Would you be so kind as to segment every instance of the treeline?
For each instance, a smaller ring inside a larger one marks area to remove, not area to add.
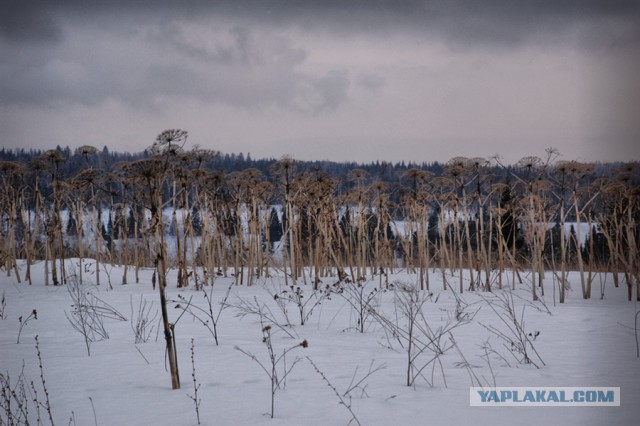
[[[292,283],[307,282],[318,288],[325,277],[356,282],[376,276],[382,285],[388,285],[389,274],[399,267],[415,274],[422,288],[428,289],[430,274],[441,273],[444,283],[461,291],[502,287],[506,270],[514,276],[509,282],[523,281],[521,271],[528,270],[534,299],[544,291],[543,274],[550,269],[559,288],[560,302],[564,302],[568,270],[580,272],[583,298],[591,298],[591,287],[598,271],[613,271],[616,287],[621,279],[627,284],[630,300],[633,288],[639,288],[640,205],[639,200],[640,167],[638,163],[590,164],[559,160],[555,150],[547,150],[544,157],[527,157],[512,165],[502,165],[498,159],[456,157],[444,164],[300,162],[290,158],[255,160],[248,155],[225,155],[208,149],[186,149],[187,132],[169,129],[158,136],[155,143],[140,154],[118,154],[88,146],[43,151],[0,151],[0,173],[3,183],[0,205],[2,224],[1,264],[20,278],[16,258],[28,259],[23,279],[31,282],[29,264],[46,258],[45,279],[57,285],[65,282],[64,257],[95,258],[95,278],[99,281],[102,262],[126,265],[121,282],[129,282],[129,265],[137,278],[140,267],[155,267],[159,284],[165,286],[167,267],[178,267],[178,285],[213,283],[216,274],[234,274],[239,284],[250,284],[278,267]]]
[[[296,161],[297,173],[323,172],[336,181],[336,194],[342,196],[353,189],[354,184],[350,177],[351,172],[356,169],[366,171],[369,182],[383,182],[390,185],[389,198],[395,203],[400,203],[403,195],[403,189],[401,184],[402,176],[410,170],[425,170],[437,178],[447,171],[447,164],[436,162],[395,162],[377,161],[368,163],[323,161]],[[73,150],[69,147],[58,146],[51,150],[29,149],[20,148],[16,149],[0,148],[0,162],[15,162],[38,168],[46,154],[54,151],[63,158],[58,163],[56,172],[58,180],[70,180],[87,167],[106,173],[112,172],[115,164],[126,162],[134,162],[151,156],[149,149],[134,153],[112,152],[105,145],[101,150],[91,147],[92,155],[78,155],[78,149]],[[252,169],[258,170],[265,181],[274,182],[274,177],[272,172],[274,165],[280,160],[275,158],[253,159],[249,153],[217,153],[205,159],[199,166],[204,170],[227,174]],[[507,181],[513,175],[522,175],[522,170],[514,165],[485,160],[483,167],[496,181]],[[596,179],[611,178],[626,164],[620,163],[593,163],[591,172],[582,178],[582,184],[592,184]],[[42,172],[39,178],[40,191],[44,197],[52,196],[51,175]],[[34,173],[25,177],[31,187],[35,186],[36,174]],[[102,208],[108,207],[104,200],[99,199]],[[394,210],[393,214],[402,214],[402,210]],[[163,196],[169,196],[169,191],[167,187]]]
[[[347,191],[350,185],[347,177],[352,169],[361,169],[366,171],[372,179],[393,183],[397,182],[400,175],[410,169],[417,168],[430,171],[436,175],[441,174],[444,169],[444,165],[437,162],[408,163],[402,162],[393,163],[384,161],[379,161],[368,163],[325,161],[297,161],[297,169],[302,172],[306,171],[321,170],[339,181],[338,192]],[[111,171],[114,165],[123,161],[134,162],[151,156],[149,150],[133,153],[111,152],[106,145],[100,150],[96,149],[88,159],[77,155],[77,151],[67,147],[57,146],[54,150],[60,153],[66,161],[59,164],[58,174],[62,180],[71,178],[88,166],[106,172]],[[218,153],[206,159],[201,166],[203,169],[218,171],[224,173],[238,172],[249,169],[255,169],[261,172],[265,179],[272,180],[271,171],[278,159],[273,158],[261,159],[253,159],[249,153]],[[49,150],[25,149],[13,149],[0,148],[0,162],[18,162],[27,165],[41,158]]]

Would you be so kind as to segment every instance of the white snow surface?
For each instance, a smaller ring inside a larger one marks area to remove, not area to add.
[[[636,342],[633,328],[634,316],[640,305],[626,300],[626,283],[615,289],[611,274],[595,277],[592,300],[581,299],[579,275],[570,273],[571,286],[565,305],[554,304],[553,277],[548,271],[545,281],[545,308],[539,301],[532,305],[530,290],[526,284],[517,284],[513,295],[519,314],[524,309],[525,328],[532,333],[540,332],[533,344],[546,365],[538,369],[530,364],[519,364],[502,342],[480,324],[501,327],[501,322],[485,301],[509,293],[505,288],[491,293],[466,291],[461,295],[468,314],[478,311],[473,320],[451,331],[461,351],[483,385],[514,386],[601,386],[621,388],[621,407],[469,407],[469,389],[473,384],[458,352],[453,348],[440,357],[444,372],[427,366],[425,373],[434,386],[419,378],[414,387],[406,387],[406,353],[394,340],[389,341],[377,322],[368,322],[364,333],[356,332],[356,319],[344,298],[335,294],[315,308],[306,325],[291,327],[292,339],[274,325],[272,342],[278,353],[307,339],[310,347],[293,349],[287,356],[287,365],[301,358],[286,380],[286,386],[276,394],[274,419],[270,419],[270,379],[256,362],[236,349],[236,345],[267,363],[267,353],[258,316],[239,317],[235,306],[223,310],[219,323],[219,346],[215,345],[209,330],[187,312],[178,320],[181,310],[169,303],[170,320],[177,323],[175,328],[182,388],[174,391],[165,364],[165,344],[161,330],[157,333],[159,314],[159,293],[151,287],[151,270],[142,270],[140,283],[121,285],[122,267],[110,269],[111,290],[106,273],[101,278],[101,286],[94,286],[90,272],[85,273],[83,287],[114,307],[130,321],[104,320],[110,339],[93,343],[88,357],[82,335],[73,329],[66,316],[74,309],[66,286],[44,286],[43,261],[33,266],[34,285],[19,283],[3,269],[0,284],[6,303],[0,323],[0,372],[15,382],[23,368],[26,380],[35,384],[40,402],[44,401],[34,337],[38,336],[51,410],[56,424],[91,425],[197,425],[190,348],[194,338],[200,417],[202,425],[344,425],[357,423],[305,357],[310,357],[335,388],[343,394],[354,376],[362,377],[371,364],[387,366],[365,380],[361,389],[346,399],[361,425],[541,425],[609,425],[637,424],[640,413],[640,360],[636,356]],[[457,300],[451,290],[444,291],[440,272],[430,272],[432,298],[424,306],[424,314],[434,330],[454,315]],[[272,294],[284,289],[284,278],[273,271],[274,277],[253,286],[233,286],[227,303],[237,306],[241,300],[267,302],[278,316]],[[158,314],[150,342],[135,345],[131,322],[142,296]],[[169,299],[192,298],[192,303],[206,308],[203,292],[171,285],[167,290]],[[212,291],[215,310],[234,278],[217,277]],[[379,311],[394,317],[393,290],[378,295]],[[509,364],[497,356],[490,357],[492,374],[481,347],[486,340]],[[39,317],[23,326],[20,344],[16,343],[20,322],[35,309]],[[415,282],[415,276],[403,272],[392,276],[390,281]],[[296,305],[287,305],[292,322],[299,325]],[[312,286],[299,283],[306,298],[312,298]],[[380,284],[377,277],[364,284],[373,290]],[[49,424],[44,408],[39,409],[43,424]],[[170,271],[169,282],[175,283],[176,271]],[[333,278],[325,278],[323,285],[335,283]],[[458,277],[449,277],[455,289]],[[30,415],[35,418],[35,407],[30,407]],[[129,282],[135,281],[130,269]],[[604,284],[604,299],[599,297]]]

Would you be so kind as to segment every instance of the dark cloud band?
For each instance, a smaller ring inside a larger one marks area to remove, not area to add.
[[[599,31],[600,36],[625,40],[637,37],[640,20],[640,2],[615,0],[527,0],[523,1],[493,0],[478,1],[466,0],[240,0],[219,1],[199,0],[151,0],[141,1],[107,0],[103,1],[9,0],[0,5],[0,35],[9,40],[56,39],[61,34],[62,20],[71,15],[87,21],[107,17],[135,17],[131,22],[144,22],[150,19],[183,17],[224,16],[258,21],[264,24],[295,25],[313,29],[328,29],[344,33],[357,32],[419,31],[454,42],[469,43],[477,42],[506,44],[523,42],[533,35],[558,32],[587,27],[617,27],[609,31]],[[626,23],[627,30],[620,31],[619,22]]]

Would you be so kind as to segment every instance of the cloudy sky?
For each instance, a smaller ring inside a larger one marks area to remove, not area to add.
[[[140,152],[165,128],[188,129],[191,143],[230,153],[249,152],[254,158],[290,155],[298,159],[350,161],[445,161],[454,156],[489,157],[498,154],[508,163],[529,155],[543,156],[546,147],[556,147],[564,158],[590,161],[640,160],[640,2],[609,0],[472,0],[146,0],[3,0],[0,4],[0,147],[47,148],[88,144],[119,151]]]

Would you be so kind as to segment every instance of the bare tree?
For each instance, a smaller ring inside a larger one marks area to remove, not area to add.
[[[295,217],[293,209],[293,201],[294,195],[292,186],[295,175],[295,171],[296,163],[294,159],[285,156],[276,163],[272,171],[278,178],[280,188],[284,195],[286,214],[287,229],[284,230],[288,240],[288,255],[290,266],[291,277],[293,281],[293,286],[297,285],[298,272],[296,262],[296,240],[294,232]]]
[[[51,278],[54,285],[62,284],[58,278],[58,269],[56,261],[60,259],[60,272],[62,276],[62,283],[65,279],[64,274],[64,260],[62,236],[61,199],[59,180],[60,176],[60,164],[65,160],[64,155],[60,151],[52,149],[47,151],[41,155],[40,159],[45,166],[47,171],[50,175],[51,181],[52,197],[50,205],[45,208],[45,228],[47,236],[47,260],[51,260]],[[45,283],[48,283],[48,272],[46,267],[45,269],[46,279]]]
[[[133,163],[129,169],[130,176],[138,182],[142,191],[140,198],[151,213],[151,221],[148,232],[153,238],[153,245],[151,249],[154,255],[160,299],[162,319],[171,375],[172,389],[179,389],[180,385],[175,344],[174,330],[169,321],[166,292],[168,263],[167,250],[165,236],[166,235],[162,211],[164,206],[163,195],[163,186],[173,166],[176,156],[182,149],[188,136],[186,131],[175,129],[163,131],[157,138],[155,142],[149,149],[151,157]]]
[[[0,260],[4,266],[9,277],[14,271],[17,282],[21,283],[21,277],[19,272],[17,263],[18,251],[16,233],[23,223],[19,216],[21,213],[21,208],[20,201],[24,196],[25,187],[24,180],[27,171],[24,165],[17,162],[5,161],[0,163],[0,179],[2,183],[2,188],[0,194],[0,216],[3,220],[3,226],[2,233],[4,236],[2,244],[0,246]]]
[[[408,193],[405,200],[405,204],[408,210],[408,229],[405,233],[405,240],[409,239],[405,245],[405,250],[409,252],[407,257],[412,264],[414,259],[417,259],[418,273],[418,279],[421,290],[429,289],[429,281],[430,253],[428,233],[428,225],[429,203],[431,196],[428,190],[428,181],[432,178],[433,174],[427,171],[413,168],[406,172],[402,177],[410,183]],[[417,253],[412,253],[415,245]]]

